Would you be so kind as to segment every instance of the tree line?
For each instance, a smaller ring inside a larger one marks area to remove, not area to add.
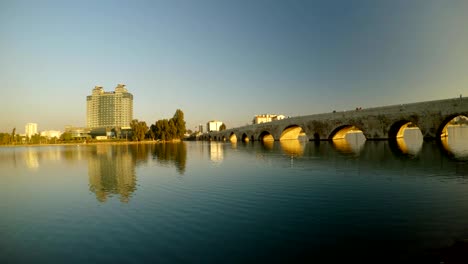
[[[131,130],[131,140],[136,141],[142,141],[146,139],[167,141],[183,139],[186,129],[186,123],[184,119],[184,114],[182,110],[177,109],[173,117],[169,119],[158,120],[148,128],[148,126],[145,121],[140,121],[137,119],[132,120],[130,124]],[[77,140],[81,142],[84,139],[74,139],[70,132],[65,132],[58,138],[48,139],[38,134],[33,135],[29,138],[16,134],[16,129],[14,128],[11,133],[0,133],[0,145],[20,144],[21,143],[33,144],[69,142],[73,142]]]
[[[158,140],[167,141],[174,140],[183,139],[186,129],[183,110],[177,109],[173,117],[169,119],[158,120],[153,124],[149,128],[146,123],[137,119],[132,120],[130,126],[132,130],[132,139],[135,141],[141,141],[145,139]]]

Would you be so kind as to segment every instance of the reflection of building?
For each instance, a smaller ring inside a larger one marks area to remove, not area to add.
[[[101,86],[96,86],[93,90],[91,95],[87,96],[87,128],[112,127],[129,127],[133,117],[133,95],[129,93],[123,84],[118,84],[114,92],[105,92]]]
[[[135,161],[130,151],[120,148],[116,149],[116,146],[108,145],[97,145],[96,154],[90,156],[88,163],[89,187],[91,191],[95,193],[97,199],[102,202],[106,202],[107,198],[115,194],[119,194],[121,202],[128,202],[132,194],[136,189]]]
[[[24,152],[25,156],[26,166],[30,169],[37,169],[39,166],[39,161],[38,152],[36,148],[29,148]]]
[[[207,124],[207,132],[215,131],[219,131],[221,126],[222,126],[223,122],[214,120],[213,121],[209,121]]]
[[[222,161],[224,157],[223,146],[223,145],[217,142],[210,142],[209,149],[210,147],[210,157],[211,161]]]
[[[270,122],[278,120],[281,120],[285,118],[285,116],[284,115],[268,114],[265,114],[261,115],[256,115],[253,120],[253,124],[257,124]]]
[[[37,134],[37,123],[27,123],[25,126],[25,135],[27,138],[31,138],[31,136]]]

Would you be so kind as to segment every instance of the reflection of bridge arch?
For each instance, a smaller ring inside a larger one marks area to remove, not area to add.
[[[337,127],[333,130],[332,131],[328,137],[329,140],[341,139],[345,139],[346,134],[349,132],[363,132],[361,129],[353,125],[342,125]]]
[[[264,131],[259,135],[258,140],[261,141],[273,141],[275,140],[273,136],[270,132],[266,131]]]
[[[290,156],[301,156],[303,155],[305,146],[303,142],[302,143],[298,140],[297,139],[293,140],[284,140],[280,141],[280,146],[284,153]]]
[[[280,136],[280,140],[297,140],[302,131],[303,133],[304,131],[301,126],[297,125],[290,125],[283,130]]]

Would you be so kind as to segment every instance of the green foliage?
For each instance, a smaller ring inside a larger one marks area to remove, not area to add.
[[[72,136],[71,133],[67,132],[65,132],[60,136],[60,140],[66,142],[68,142],[72,140]]]
[[[227,130],[226,129],[226,125],[224,123],[219,127],[219,131]]]
[[[181,109],[177,109],[172,119],[174,124],[175,130],[175,137],[179,139],[182,139],[184,135],[186,130],[184,118],[184,114]]]
[[[29,143],[32,144],[40,144],[43,142],[41,141],[42,137],[38,134],[35,134],[31,136]]]
[[[156,121],[154,125],[151,125],[150,129],[155,138],[160,140],[167,141],[175,139],[182,139],[186,130],[184,118],[184,113],[179,109],[177,109],[172,119],[168,119],[170,120],[164,119]]]
[[[148,130],[148,126],[147,126],[146,122],[142,121],[138,121],[138,119],[133,119],[130,125],[133,133],[132,139],[135,141],[141,141],[145,139],[146,134]]]
[[[3,145],[10,144],[11,140],[11,135],[8,133],[0,133],[0,144]]]

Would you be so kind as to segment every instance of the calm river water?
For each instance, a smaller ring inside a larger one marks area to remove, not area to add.
[[[356,138],[343,142],[305,142],[295,141],[260,143],[185,142],[176,144],[102,145],[24,147],[0,147],[0,263],[243,263],[247,262],[278,263],[304,262],[367,261],[376,263],[425,258],[451,245],[458,239],[468,238],[468,143],[465,137],[456,141],[414,143],[364,142]]]

